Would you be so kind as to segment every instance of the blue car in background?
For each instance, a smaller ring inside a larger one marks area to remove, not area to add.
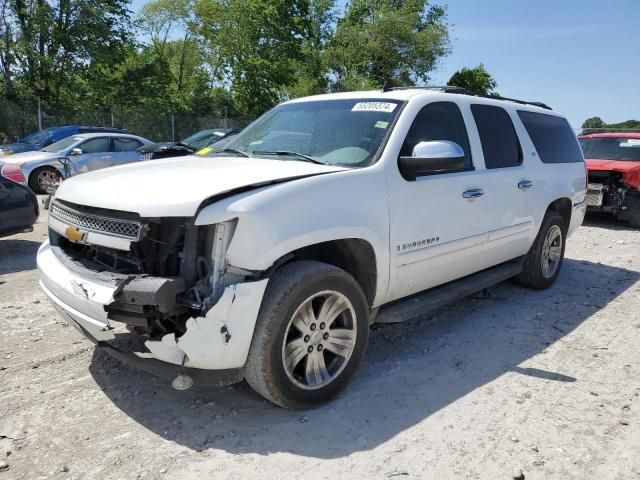
[[[66,138],[70,136],[85,133],[128,133],[127,130],[117,128],[86,125],[65,125],[63,126],[51,127],[33,133],[21,139],[16,143],[6,144],[0,145],[0,158],[12,154],[40,150],[58,141]]]

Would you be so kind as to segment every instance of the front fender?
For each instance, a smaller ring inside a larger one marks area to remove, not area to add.
[[[378,275],[376,299],[381,299],[386,293],[389,275],[389,229],[386,178],[380,164],[363,169],[356,169],[300,179],[239,194],[219,201],[202,209],[196,219],[196,225],[212,224],[238,218],[237,227],[226,254],[226,260],[231,265],[249,270],[265,271],[284,255],[300,248],[328,241],[343,239],[360,239],[368,242],[374,250]]]

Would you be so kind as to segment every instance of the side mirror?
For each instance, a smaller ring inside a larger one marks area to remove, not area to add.
[[[465,154],[463,150],[457,143],[449,141],[440,140],[436,141],[426,141],[416,144],[410,157],[406,156],[399,157],[399,166],[400,172],[405,179],[409,181],[414,181],[419,176],[423,176],[441,173],[461,171],[464,167]]]
[[[70,155],[82,155],[83,153],[83,152],[81,148],[74,148],[70,151]]]

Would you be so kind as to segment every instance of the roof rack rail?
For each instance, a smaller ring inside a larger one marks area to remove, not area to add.
[[[500,96],[494,96],[474,93],[464,88],[455,86],[450,86],[411,86],[389,87],[384,87],[382,91],[407,90],[414,89],[435,90],[444,93],[461,94],[497,100],[507,101],[519,104],[536,106],[548,110],[552,110],[551,107],[542,102],[532,101],[527,101]]]

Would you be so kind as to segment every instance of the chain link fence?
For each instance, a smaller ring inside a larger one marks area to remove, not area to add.
[[[130,109],[126,110],[120,109],[97,111],[70,112],[60,111],[54,112],[36,107],[26,108],[5,99],[0,98],[0,144],[13,142],[31,133],[43,128],[75,124],[109,126],[127,129],[130,133],[135,134],[156,142],[167,141],[177,141],[201,130],[215,128],[243,128],[254,119],[243,117],[228,117],[223,114],[219,115],[197,115],[187,112],[160,114],[155,111]]]

